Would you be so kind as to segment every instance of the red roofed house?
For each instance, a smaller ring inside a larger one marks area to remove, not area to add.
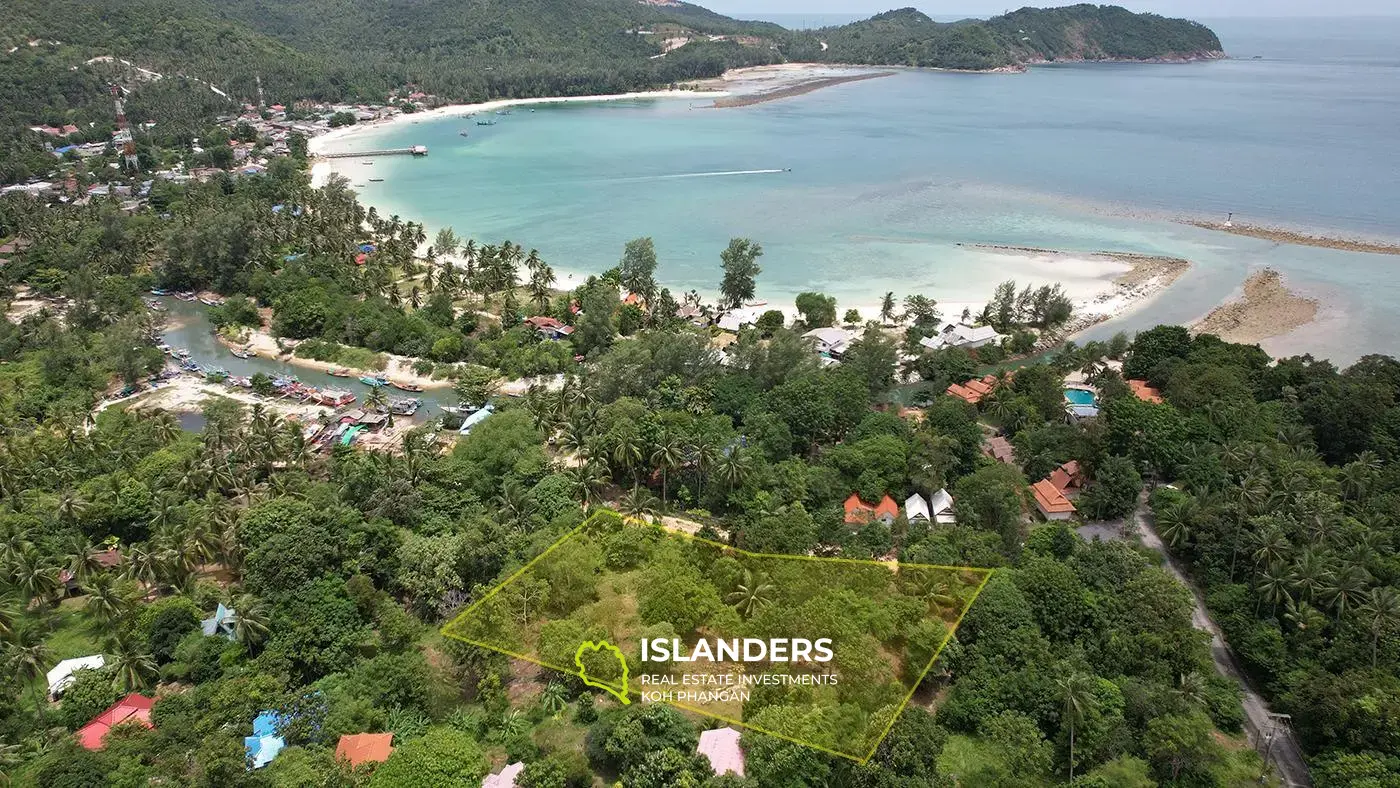
[[[336,758],[345,760],[353,768],[365,763],[376,763],[386,761],[393,749],[392,745],[393,733],[360,733],[340,736],[336,749]]]
[[[1076,510],[1074,505],[1048,478],[1037,482],[1032,487],[1032,492],[1037,507],[1045,519],[1053,521],[1070,520]]]
[[[858,494],[853,493],[845,502],[845,523],[852,525],[859,525],[867,523],[873,520],[878,520],[888,525],[893,523],[899,512],[898,505],[887,493],[878,504],[872,505],[861,500]]]
[[[133,692],[117,702],[77,731],[77,735],[81,746],[90,750],[101,750],[105,745],[105,737],[112,728],[125,723],[137,723],[149,729],[154,728],[151,718],[151,710],[154,703],[153,699]]]
[[[992,436],[984,441],[982,448],[983,454],[1000,462],[1011,464],[1015,464],[1014,448],[1009,440],[1001,436]]]
[[[981,379],[971,379],[962,384],[950,384],[945,392],[972,404],[976,404],[993,392],[997,384],[997,378],[991,374]]]
[[[79,132],[81,130],[75,125],[69,124],[61,127],[61,133],[64,135],[69,135],[74,134]]]
[[[547,339],[560,339],[571,335],[575,327],[566,325],[554,318],[547,316],[534,316],[522,321]]]
[[[361,266],[365,264],[367,259],[367,253],[360,253],[356,255],[354,260],[355,264]]]
[[[1032,490],[1038,509],[1047,520],[1068,520],[1077,510],[1068,496],[1075,494],[1083,485],[1078,461],[1070,461],[1056,468],[1049,476],[1033,485]]]
[[[1071,491],[1076,491],[1083,486],[1078,462],[1073,460],[1063,464],[1051,473],[1048,479],[1061,494],[1067,494]]]
[[[1163,401],[1160,391],[1150,385],[1147,381],[1135,379],[1129,379],[1126,382],[1134,394],[1140,399],[1144,401],[1156,404],[1162,403]]]
[[[636,306],[639,308],[645,309],[646,305],[645,299],[640,295],[635,293],[629,292],[623,300],[623,304]]]

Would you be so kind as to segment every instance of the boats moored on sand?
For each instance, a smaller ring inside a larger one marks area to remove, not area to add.
[[[327,371],[327,374],[332,376],[344,378],[350,377],[351,373],[349,369],[342,367],[337,367]]]
[[[412,382],[393,380],[388,383],[395,388],[403,391],[414,392],[421,392],[425,389],[420,385]]]

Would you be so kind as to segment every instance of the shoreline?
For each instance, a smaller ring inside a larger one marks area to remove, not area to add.
[[[322,361],[298,356],[291,352],[284,353],[278,346],[276,337],[262,329],[255,330],[249,329],[245,342],[239,343],[217,334],[215,339],[229,349],[246,348],[256,355],[292,365],[325,372],[335,369],[348,369],[353,377],[382,375],[392,380],[416,384],[425,389],[436,388],[448,388],[453,385],[451,381],[422,376],[413,370],[413,365],[418,359],[387,353],[379,353],[389,361],[383,370],[362,369],[339,363]]]
[[[495,99],[472,104],[451,104],[411,113],[401,113],[388,118],[345,126],[331,130],[308,140],[308,154],[312,157],[320,156],[329,144],[363,134],[368,131],[423,120],[431,120],[471,113],[488,112],[519,106],[571,103],[583,103],[651,99],[684,98],[717,99],[729,95],[725,90],[709,90],[666,89],[651,91],[636,91],[627,93],[577,96],[538,97],[507,99]]]
[[[880,72],[842,76],[816,77],[785,87],[781,87],[768,91],[744,95],[730,95],[716,99],[712,107],[721,109],[744,107],[779,100],[809,93],[825,88],[842,84],[879,78],[894,75],[893,71]]]
[[[1188,219],[1181,222],[1195,227],[1285,244],[1333,249],[1339,251],[1375,254],[1400,255],[1400,242],[1387,242],[1313,234],[1279,227],[1193,220]]]
[[[1271,339],[1282,336],[1314,322],[1321,311],[1320,299],[1305,296],[1285,285],[1282,275],[1276,269],[1266,267],[1251,274],[1243,283],[1239,294],[1230,296],[1204,316],[1191,323],[1189,328],[1193,335],[1207,333],[1216,335],[1228,342],[1243,344],[1259,344]]]
[[[1099,324],[1125,316],[1157,299],[1193,266],[1190,260],[1177,257],[1118,251],[1102,251],[1083,253],[1033,247],[977,243],[958,245],[1009,254],[1052,257],[1058,261],[1107,262],[1128,266],[1126,270],[1105,281],[1105,286],[1095,294],[1074,300],[1074,313],[1069,322],[1052,337],[1049,346],[1058,345]]]

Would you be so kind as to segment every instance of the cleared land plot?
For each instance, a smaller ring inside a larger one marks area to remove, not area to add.
[[[936,659],[991,573],[988,569],[747,553],[718,543],[640,523],[599,511],[444,627],[447,636],[582,678],[629,702],[662,702],[857,761],[867,761]],[[790,650],[797,641],[815,644],[805,659],[772,659],[773,643]],[[690,661],[657,658],[658,643],[667,651],[698,658]],[[752,659],[760,647],[748,641],[762,641],[765,657]],[[721,652],[721,643],[735,646],[741,653]],[[816,642],[824,640],[827,660]]]

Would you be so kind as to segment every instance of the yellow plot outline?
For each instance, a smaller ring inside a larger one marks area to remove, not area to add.
[[[473,640],[452,632],[452,628],[562,545],[579,534],[598,516],[605,512],[617,515],[624,522],[658,529],[663,535],[680,537],[749,557],[880,566],[887,568],[937,569],[958,572],[980,573],[984,575],[960,613],[874,743],[869,753],[862,758],[838,751],[674,701],[660,701],[675,707],[852,761],[864,765],[873,757],[923,681],[996,570],[979,567],[902,563],[898,562],[782,554],[754,553],[685,532],[666,528],[637,518],[627,517],[608,509],[600,509],[574,528],[455,617],[440,630],[442,635],[462,642],[570,675],[581,675],[580,670],[555,665],[534,657],[512,652],[497,645]],[[592,683],[584,677],[585,684],[598,687],[616,695],[612,688]]]

